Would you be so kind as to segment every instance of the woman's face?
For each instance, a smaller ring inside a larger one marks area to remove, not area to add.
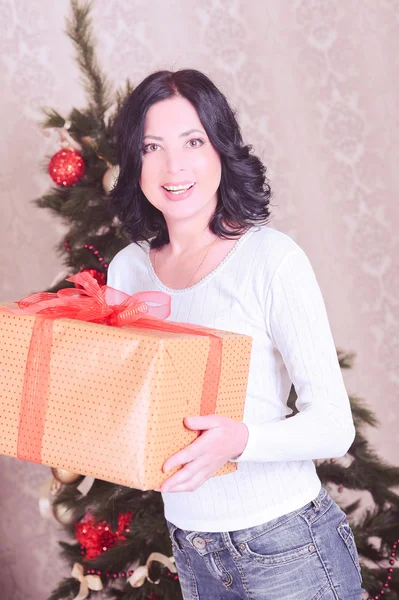
[[[221,177],[221,161],[219,155],[212,145],[193,105],[183,97],[172,97],[152,105],[146,115],[143,143],[143,155],[140,186],[148,201],[162,212],[167,222],[191,219],[204,214],[209,219],[214,212],[217,202],[217,192]]]

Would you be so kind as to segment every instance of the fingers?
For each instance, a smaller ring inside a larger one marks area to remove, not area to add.
[[[187,417],[184,419],[184,423],[187,428],[193,430],[205,430],[214,428],[219,427],[222,423],[224,418],[216,415],[208,415],[206,416],[201,416]]]
[[[173,492],[192,491],[201,486],[204,482],[215,474],[221,466],[226,463],[230,456],[235,456],[236,447],[232,445],[232,440],[236,439],[235,428],[239,425],[230,419],[214,415],[188,417],[184,421],[187,429],[201,431],[201,435],[188,446],[166,460],[163,466],[163,472],[165,473],[177,467],[182,467],[168,479],[160,488],[160,492]]]
[[[198,471],[193,465],[193,463],[187,464],[181,469],[176,473],[170,477],[167,481],[163,483],[161,487],[161,491],[164,492],[175,491],[176,487],[187,489],[187,483],[192,480]]]
[[[163,464],[163,471],[167,472],[178,466],[186,464],[197,458],[205,448],[205,440],[200,436],[188,446],[171,457]],[[223,418],[215,415],[207,415],[209,416],[195,417],[188,417],[184,419],[185,426],[190,430],[205,431],[209,429],[214,429],[222,424]]]
[[[180,470],[168,479],[161,487],[161,492],[172,492],[193,491],[199,487],[213,474],[209,469],[210,465],[201,464],[201,461],[197,460],[186,465]]]
[[[163,466],[163,472],[165,473],[173,469],[178,466],[185,465],[200,457],[203,452],[205,445],[205,440],[200,437],[198,438],[188,446],[171,457],[167,459]]]
[[[184,492],[192,492],[196,490],[205,482],[206,478],[204,478],[204,479],[197,482],[194,481],[194,480],[189,483],[183,483],[174,485],[173,488],[168,488],[165,490],[162,489],[161,492],[173,493]]]

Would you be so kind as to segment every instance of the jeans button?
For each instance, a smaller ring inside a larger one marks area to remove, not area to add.
[[[313,552],[315,549],[314,545],[309,545],[308,550],[310,551],[308,552]]]
[[[201,550],[205,548],[206,544],[205,540],[202,538],[198,536],[193,539],[193,543],[194,547]]]

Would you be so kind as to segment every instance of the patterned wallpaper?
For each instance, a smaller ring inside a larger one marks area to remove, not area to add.
[[[308,252],[324,295],[336,345],[357,355],[353,371],[344,374],[348,391],[366,399],[380,420],[380,427],[368,435],[380,455],[399,465],[396,441],[399,422],[397,402],[399,351],[399,244],[397,235],[399,172],[396,164],[399,135],[398,105],[399,55],[399,0],[345,0],[293,0],[285,3],[274,0],[151,0],[93,0],[93,15],[99,60],[116,88],[128,77],[135,84],[154,69],[193,67],[205,71],[223,90],[238,113],[244,136],[266,163],[274,192],[272,226],[290,235]],[[2,135],[0,141],[3,167],[1,171],[0,299],[10,301],[49,285],[63,268],[53,249],[63,233],[62,225],[30,202],[48,189],[50,180],[42,168],[58,148],[55,136],[45,136],[39,128],[40,106],[51,106],[66,115],[71,106],[86,106],[72,44],[63,31],[69,0],[0,0],[0,38]],[[49,475],[49,469],[0,456],[0,575],[2,600],[42,600],[68,571],[57,555],[57,540],[63,535],[56,522],[42,520],[38,511],[38,489]]]

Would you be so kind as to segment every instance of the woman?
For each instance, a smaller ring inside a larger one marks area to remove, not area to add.
[[[360,600],[362,591],[357,550],[345,514],[321,486],[313,460],[345,455],[354,438],[354,426],[323,299],[310,262],[302,249],[288,236],[268,226],[271,193],[261,161],[243,143],[238,123],[224,96],[206,76],[194,69],[174,72],[162,71],[150,75],[131,93],[120,115],[117,144],[121,174],[110,196],[113,207],[133,242],[116,255],[109,268],[108,284],[129,294],[145,290],[164,291],[172,296],[171,320],[244,333],[254,338],[243,423],[215,415],[196,417],[188,414],[184,426],[202,433],[192,444],[165,461],[164,472],[183,466],[160,487],[184,599],[210,600],[234,597],[255,600]],[[286,403],[292,382],[296,388],[299,413],[291,417]],[[223,476],[212,476],[228,460],[238,462],[237,472]]]

